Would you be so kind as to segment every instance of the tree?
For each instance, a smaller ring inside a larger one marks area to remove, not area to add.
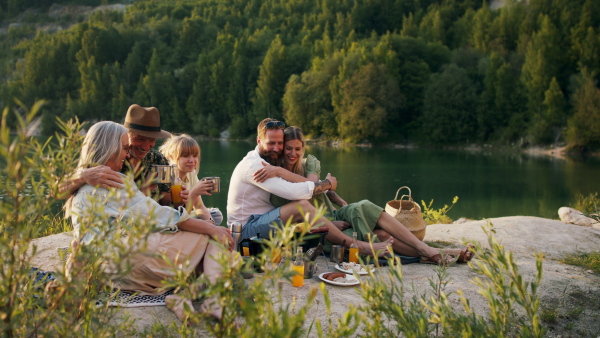
[[[400,33],[402,37],[410,37],[415,38],[417,37],[419,33],[419,29],[417,26],[412,12],[410,13],[409,13],[408,17],[404,16],[403,22],[402,29]]]
[[[439,8],[434,10],[429,10],[425,16],[422,20],[419,29],[419,36],[425,40],[429,42],[445,42],[446,40],[445,34],[446,30],[441,15]]]
[[[284,116],[288,124],[301,126],[306,135],[319,135],[323,132],[330,137],[334,137],[338,135],[338,125],[333,111],[332,98],[330,87],[334,77],[339,73],[339,68],[342,62],[342,54],[334,54],[324,60],[317,58],[313,61],[313,66],[309,71],[302,73],[302,76],[293,75],[286,86],[286,90],[283,98],[284,112]]]
[[[386,137],[386,123],[390,120],[390,116],[396,115],[400,106],[401,96],[396,78],[389,74],[385,65],[370,63],[359,67],[357,71],[343,83],[341,102],[335,108],[338,119],[338,129],[340,136],[349,141],[353,142],[366,140],[371,141],[376,141]]]
[[[573,106],[574,113],[568,122],[568,127],[566,133],[566,139],[570,148],[575,149],[583,150],[600,146],[600,90],[594,85],[594,74],[591,74],[584,70],[583,75],[584,80],[581,86],[574,95]]]
[[[566,109],[564,96],[556,78],[553,78],[548,89],[545,93],[545,99],[543,103],[541,118],[532,122],[532,128],[531,133],[534,143],[545,144],[556,142],[561,133],[561,127],[564,126],[566,114],[565,108]]]
[[[528,108],[531,120],[537,120],[541,118],[542,105],[544,98],[544,93],[549,87],[552,78],[559,76],[560,58],[560,43],[556,27],[551,23],[548,15],[541,17],[542,24],[539,31],[533,34],[532,39],[528,45],[523,66],[522,75],[522,80],[527,90],[528,104]]]
[[[492,14],[488,6],[483,6],[475,13],[474,18],[473,26],[471,32],[471,36],[470,43],[475,49],[485,53],[489,51],[489,47],[491,39],[491,27],[493,20]]]
[[[286,48],[283,44],[279,35],[276,36],[266,54],[260,69],[259,77],[257,83],[256,94],[253,100],[253,112],[255,122],[259,123],[263,118],[270,117],[277,119],[282,119],[281,100],[289,74],[285,74],[285,66],[287,55]]]
[[[424,139],[435,144],[450,144],[468,142],[474,139],[476,120],[474,107],[476,107],[478,100],[474,83],[465,70],[451,64],[440,73],[433,75],[430,83],[425,92],[425,103],[422,121],[422,134]]]

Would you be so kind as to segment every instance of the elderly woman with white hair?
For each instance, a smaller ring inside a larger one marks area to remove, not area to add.
[[[84,245],[93,241],[97,235],[92,228],[86,228],[82,234],[81,224],[86,224],[94,211],[99,209],[97,203],[104,203],[101,207],[107,218],[131,221],[138,226],[145,226],[135,223],[137,219],[144,220],[151,218],[156,225],[154,231],[147,237],[144,252],[136,252],[133,257],[127,257],[134,267],[124,276],[116,276],[115,282],[120,289],[135,291],[141,294],[156,294],[161,291],[161,282],[176,275],[173,267],[185,269],[188,274],[199,272],[204,273],[210,283],[215,283],[221,272],[221,267],[213,258],[226,251],[216,241],[232,250],[233,239],[227,229],[199,219],[191,218],[183,207],[176,209],[160,205],[151,198],[146,196],[133,184],[129,184],[132,190],[119,189],[112,191],[99,187],[84,185],[67,202],[67,215],[72,218],[75,236],[74,245]],[[118,173],[121,169],[124,161],[128,155],[128,146],[127,129],[121,125],[110,121],[104,121],[95,124],[90,128],[84,140],[79,162],[78,169],[101,165],[106,165]],[[183,321],[185,303],[192,309],[191,301],[178,295],[169,295],[166,300],[168,307]],[[200,310],[218,319],[222,317],[222,310],[214,299],[206,299]],[[174,265],[163,260],[160,254],[165,255]],[[112,270],[104,269],[110,275]]]

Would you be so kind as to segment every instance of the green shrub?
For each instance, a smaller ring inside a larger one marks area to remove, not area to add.
[[[423,201],[421,202],[423,206],[422,211],[423,216],[427,224],[451,224],[453,220],[447,215],[450,210],[457,202],[459,198],[455,196],[450,206],[446,205],[442,208],[436,210],[432,208],[434,200],[432,199],[428,205]]]
[[[584,213],[597,213],[600,209],[600,199],[597,192],[595,193],[590,193],[587,197],[582,194],[577,194],[575,197],[576,201],[572,208],[583,212]]]
[[[32,273],[31,259],[37,251],[35,246],[30,246],[31,240],[49,232],[62,229],[63,223],[55,217],[47,217],[54,201],[56,180],[73,170],[80,147],[79,122],[59,123],[63,133],[53,144],[51,138],[42,144],[30,134],[36,123],[35,116],[43,103],[37,103],[30,111],[23,107],[19,107],[25,114],[17,113],[11,114],[7,108],[3,110],[0,132],[0,162],[4,162],[0,172],[2,198],[0,202],[0,252],[3,267],[0,272],[0,336],[109,336],[127,333],[130,324],[127,320],[117,325],[108,325],[115,312],[95,307],[99,289],[98,259],[91,255],[84,256],[90,263],[77,279],[70,280],[61,270],[53,273],[61,282],[61,286],[44,293],[41,285],[33,283],[35,277]],[[8,128],[7,119],[17,120],[16,128]]]

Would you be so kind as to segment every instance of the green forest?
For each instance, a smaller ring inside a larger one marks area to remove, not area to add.
[[[597,149],[600,145],[600,0],[506,0],[503,7],[491,10],[489,2],[474,0],[266,0],[124,1],[125,11],[97,11],[86,17],[52,19],[46,13],[53,0],[0,0],[0,16],[5,30],[0,36],[0,107],[30,106],[36,101],[45,100],[42,124],[45,134],[55,130],[55,116],[65,120],[76,116],[83,121],[113,120],[121,122],[130,103],[159,108],[165,130],[215,137],[227,129],[231,138],[243,138],[253,134],[258,121],[269,116],[303,128],[308,136],[357,142],[438,145],[486,144],[516,146],[567,144],[573,149]],[[53,31],[38,30],[36,22],[54,22],[64,29]],[[101,5],[116,1],[72,0],[62,4]]]

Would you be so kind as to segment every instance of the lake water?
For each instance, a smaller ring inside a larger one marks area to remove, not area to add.
[[[463,217],[474,219],[521,215],[558,219],[557,208],[573,205],[577,193],[586,195],[600,191],[600,159],[590,159],[581,162],[544,157],[534,157],[524,154],[497,152],[473,152],[453,150],[400,149],[384,148],[335,148],[314,146],[307,149],[307,153],[315,155],[321,162],[323,177],[328,171],[338,178],[338,193],[349,203],[367,199],[383,207],[390,200],[394,199],[397,190],[402,186],[410,186],[414,200],[418,202],[434,200],[433,207],[437,209],[451,203],[454,196],[459,196],[459,201],[448,214],[454,220]],[[222,193],[203,197],[207,206],[219,207],[225,214],[228,187],[232,171],[238,163],[256,144],[240,141],[199,141],[202,150],[200,176],[220,176]]]

